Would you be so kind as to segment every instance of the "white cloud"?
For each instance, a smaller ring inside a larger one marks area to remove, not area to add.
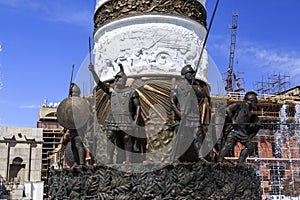
[[[300,52],[290,51],[283,49],[279,47],[267,47],[254,43],[247,43],[247,45],[240,45],[239,54],[243,59],[243,63],[246,63],[248,65],[254,65],[258,69],[259,69],[264,73],[280,73],[285,74],[290,76],[290,80],[292,84],[297,84],[298,78],[300,74]]]
[[[292,87],[299,84],[300,68],[300,52],[295,51],[290,49],[284,49],[280,46],[274,46],[277,44],[269,44],[266,42],[254,42],[242,40],[238,40],[236,45],[234,68],[239,71],[246,73],[244,78],[247,84],[252,89],[250,85],[255,81],[261,81],[262,77],[267,78],[267,75],[273,73],[277,74],[279,73],[290,76],[290,82]],[[210,38],[210,46],[207,48],[214,54],[222,58],[223,65],[227,67],[229,60],[230,40],[228,43],[228,37],[224,36],[215,36]],[[235,64],[238,60],[238,66]]]
[[[21,109],[36,109],[41,107],[37,105],[26,105],[24,106],[20,106]]]
[[[53,21],[63,22],[68,23],[81,25],[84,24],[89,23],[93,20],[90,17],[88,10],[77,10],[77,9],[66,11],[60,11],[59,9],[55,11],[54,12],[50,10],[47,11],[48,18],[46,19]]]
[[[39,0],[0,0],[0,5],[7,6],[16,9],[21,9],[33,11],[42,13],[40,15],[44,20],[61,22],[70,23],[78,25],[82,25],[88,23],[92,21],[91,16],[93,12],[92,10],[89,10],[88,3],[74,3],[73,1],[67,0],[54,1],[50,0],[41,1]]]
[[[6,6],[14,8],[25,8],[34,9],[38,9],[39,5],[38,1],[34,0],[0,0],[0,4],[4,6]]]
[[[228,37],[227,37],[220,35],[211,35],[206,46],[206,48],[210,50],[213,54],[217,55],[221,55],[223,56],[228,54],[229,52],[229,46]],[[226,57],[227,59],[229,58],[227,57]]]
[[[92,16],[93,11],[88,8],[89,3],[74,3],[73,1],[65,0],[66,1],[61,0],[60,3],[55,2],[50,0],[42,3],[41,4],[39,0],[39,9],[43,11],[44,14],[46,14],[46,20],[62,22],[75,24],[80,25],[88,23],[92,21],[91,14]]]

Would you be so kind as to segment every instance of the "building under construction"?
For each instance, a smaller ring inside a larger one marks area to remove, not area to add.
[[[258,99],[258,107],[254,112],[259,117],[261,124],[260,130],[253,140],[255,142],[256,150],[254,154],[246,162],[256,165],[258,170],[257,173],[261,180],[261,191],[264,197],[270,197],[273,199],[284,199],[285,196],[299,197],[300,185],[300,128],[299,123],[300,113],[300,86],[290,88],[289,74],[273,73],[268,75],[260,81],[256,81],[253,85],[254,90],[259,94]],[[243,101],[243,97],[245,93],[242,87],[239,87],[239,81],[236,86],[233,84],[235,80],[241,80],[235,76],[231,63],[226,75],[225,81],[227,94],[226,99],[228,105],[237,101]],[[227,157],[228,161],[232,162],[236,161],[242,149],[244,148],[242,144],[238,143],[231,154],[231,157]],[[233,18],[238,17],[233,15]],[[231,49],[232,55],[234,53]],[[236,43],[231,44],[231,46]]]
[[[48,176],[49,162],[48,157],[54,153],[55,148],[57,148],[60,143],[61,139],[63,136],[62,128],[57,121],[56,113],[57,107],[52,104],[48,104],[47,102],[44,102],[43,106],[40,108],[39,113],[39,117],[37,123],[37,127],[43,129],[43,135],[42,156],[42,163],[41,176],[42,174],[41,180],[44,181],[44,195],[45,197],[48,191]],[[59,154],[55,155],[58,156]]]
[[[261,178],[261,191],[264,196],[274,195],[274,199],[283,199],[282,195],[287,196],[299,196],[300,186],[300,151],[299,146],[300,142],[299,125],[300,99],[299,86],[290,88],[289,74],[283,73],[274,73],[268,75],[260,81],[256,81],[253,85],[254,90],[259,94],[259,100],[257,110],[253,112],[259,116],[261,124],[261,128],[254,140],[256,147],[256,152],[247,161],[258,166],[258,174]],[[238,14],[233,14],[232,18],[229,66],[224,78],[225,82],[225,89],[228,95],[226,98],[228,104],[238,101],[243,101],[243,95],[245,91],[241,84],[241,78],[237,76],[233,69],[237,27]],[[227,160],[236,160],[244,146],[238,143],[231,155]]]
[[[272,195],[299,196],[300,186],[300,150],[299,146],[300,142],[300,134],[299,117],[300,107],[299,86],[283,91],[280,95],[264,94],[259,96],[258,108],[255,112],[259,117],[262,125],[260,130],[253,140],[256,144],[256,151],[251,157],[247,159],[247,162],[256,165],[258,169],[258,175],[261,179],[261,188],[262,194],[267,196]],[[242,101],[242,97],[240,93],[236,95],[232,92],[226,100],[230,103],[237,101]],[[232,161],[236,160],[243,146],[239,143],[235,146],[234,153],[234,157],[228,157],[227,159]]]

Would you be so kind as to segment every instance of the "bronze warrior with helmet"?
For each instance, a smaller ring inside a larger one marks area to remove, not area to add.
[[[130,87],[126,86],[127,77],[124,71],[122,64],[119,64],[120,70],[115,76],[115,82],[113,87],[110,87],[100,80],[94,69],[94,66],[90,64],[89,67],[90,70],[98,87],[110,96],[110,114],[106,130],[108,139],[107,148],[108,162],[113,164],[113,156],[115,147],[117,147],[117,154],[116,163],[129,163],[133,161],[133,159],[136,161],[140,161],[144,160],[145,153],[146,149],[146,138],[143,131],[137,127],[142,126],[141,113],[141,109],[139,97],[138,93],[134,89]],[[132,156],[134,151],[136,153],[134,158]]]
[[[256,109],[258,100],[257,99],[257,95],[254,91],[250,91],[245,94],[243,102],[236,102],[227,106],[226,109],[226,113],[225,124],[223,129],[223,133],[221,146],[220,152],[218,158],[218,162],[223,162],[224,158],[235,145],[238,141],[246,147],[241,151],[238,161],[238,163],[244,162],[246,158],[254,152],[254,143],[251,142],[251,139],[256,135],[259,130],[260,126],[259,125],[259,121],[258,117],[254,114],[252,114],[252,110]]]
[[[57,109],[57,120],[64,128],[63,132],[67,135],[68,135],[68,139],[65,139],[63,143],[65,146],[68,141],[72,142],[71,143],[71,148],[73,156],[74,162],[78,165],[86,165],[86,149],[78,133],[78,129],[83,130],[90,116],[89,107],[87,101],[80,97],[80,93],[81,93],[80,89],[77,84],[71,82],[69,92],[69,97],[63,100],[59,105]]]
[[[201,86],[194,82],[195,76],[195,70],[189,65],[187,65],[182,68],[181,73],[181,80],[177,82],[175,86],[171,90],[171,105],[173,110],[175,114],[175,120],[180,125],[176,127],[176,136],[173,154],[173,160],[178,160],[182,162],[195,162],[199,160],[199,151],[203,141],[204,137],[202,129],[201,119],[200,112],[200,106],[204,100],[205,94]]]

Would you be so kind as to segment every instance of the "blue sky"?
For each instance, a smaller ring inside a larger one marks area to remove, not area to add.
[[[36,127],[39,109],[45,98],[50,102],[58,102],[67,97],[72,64],[75,63],[74,79],[80,67],[88,55],[88,37],[93,36],[93,15],[95,4],[95,0],[0,0],[0,119],[0,126]],[[238,23],[234,70],[244,72],[243,76],[247,90],[254,90],[252,82],[259,81],[269,73],[288,72],[290,76],[291,87],[299,84],[298,76],[300,75],[300,40],[298,39],[300,32],[298,24],[300,0],[273,1],[269,0],[220,0],[207,45],[207,50],[221,72],[225,72],[228,67],[230,41],[232,14],[238,13]],[[215,1],[207,0],[208,24],[210,19]]]
[[[225,72],[228,67],[229,63],[231,32],[229,28],[232,22],[232,13],[238,13],[238,22],[234,68],[235,71],[243,72],[242,76],[245,82],[245,88],[248,90],[256,89],[252,84],[258,81],[262,81],[262,77],[266,81],[268,75],[279,73],[289,75],[290,87],[297,86],[300,82],[298,78],[300,74],[300,42],[299,38],[300,30],[297,22],[300,17],[300,13],[297,11],[300,6],[300,1],[296,0],[277,1],[265,0],[244,0],[240,1],[234,0],[220,0],[219,5],[208,40],[207,48],[209,53],[213,58],[221,72]],[[211,17],[215,1],[207,0],[208,23]]]

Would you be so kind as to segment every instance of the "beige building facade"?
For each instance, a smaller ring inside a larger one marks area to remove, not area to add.
[[[5,127],[0,127],[0,175],[3,180],[10,182],[30,182],[41,181],[42,151],[43,138],[42,140],[43,128],[27,128]]]

